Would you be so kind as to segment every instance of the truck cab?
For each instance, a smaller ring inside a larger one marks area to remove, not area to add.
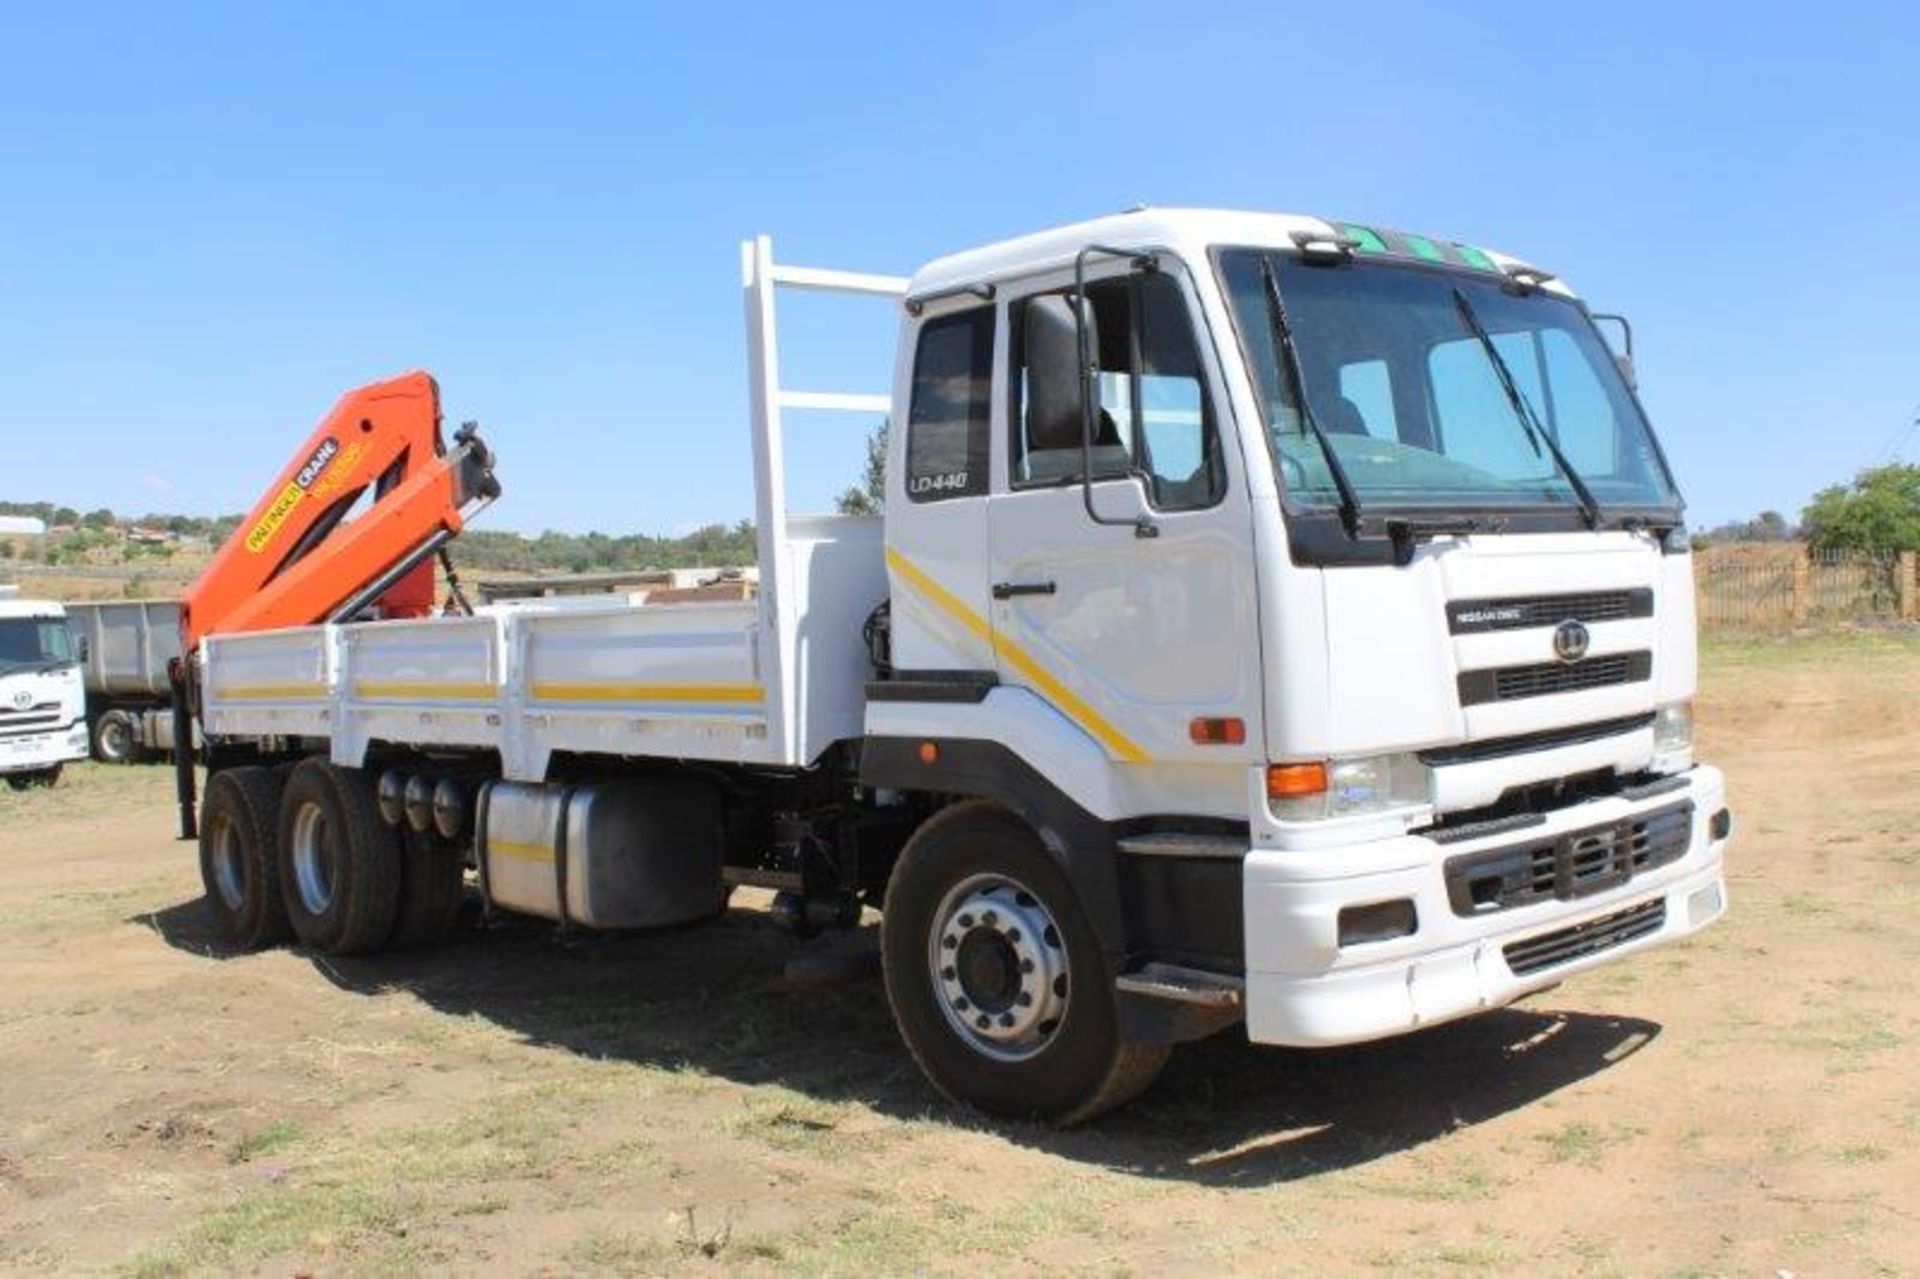
[[[1067,876],[1125,991],[1216,1007],[1223,979],[1240,992],[1248,1036],[1259,1042],[1318,1046],[1382,1037],[1501,1005],[1610,956],[1693,932],[1725,909],[1721,854],[1730,826],[1721,774],[1692,758],[1690,706],[1696,683],[1694,595],[1680,496],[1630,381],[1581,300],[1545,270],[1478,246],[1315,218],[1144,209],[939,259],[911,279],[898,364],[886,507],[892,671],[869,691],[864,777],[878,785],[986,796],[1033,827]],[[968,1007],[947,1029],[991,1054],[1008,1040],[962,979],[941,992]],[[984,927],[977,896],[959,895],[926,928],[966,949]]]
[[[56,783],[64,763],[87,757],[89,746],[81,668],[61,604],[19,598],[16,587],[0,587],[0,773],[15,790]]]

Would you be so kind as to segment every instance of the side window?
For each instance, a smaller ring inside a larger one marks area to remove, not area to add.
[[[990,402],[994,314],[990,306],[934,318],[920,328],[907,427],[905,486],[910,501],[923,502],[983,495],[987,492]]]
[[[1092,453],[1094,478],[1110,478],[1137,472],[1146,479],[1153,505],[1166,511],[1213,506],[1224,492],[1224,473],[1217,423],[1203,376],[1191,321],[1177,280],[1158,271],[1100,282],[1087,288],[1088,313],[1095,327],[1098,407]],[[1078,482],[1082,471],[1082,443],[1078,427],[1048,431],[1028,411],[1022,304],[1014,348],[1017,396],[1012,454],[1013,484],[1017,487]]]

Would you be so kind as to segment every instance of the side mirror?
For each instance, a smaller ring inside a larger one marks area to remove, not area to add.
[[[83,664],[90,662],[90,641],[85,635],[78,637],[76,648],[77,660]]]
[[[1616,365],[1629,388],[1637,391],[1637,375],[1632,355],[1625,354],[1616,354],[1614,358]]]
[[[1024,355],[1027,383],[1027,409],[1030,444],[1035,449],[1079,449],[1086,402],[1086,383],[1080,363],[1079,325],[1087,326],[1090,350],[1098,350],[1098,338],[1092,308],[1084,299],[1054,294],[1031,299],[1024,308]]]
[[[1098,525],[1132,526],[1137,537],[1155,537],[1159,530],[1153,520],[1143,481],[1136,475],[1125,485],[1108,485],[1108,489],[1125,489],[1127,513],[1117,516],[1096,506],[1093,494],[1095,479],[1115,479],[1118,475],[1096,475],[1097,422],[1101,414],[1095,388],[1101,342],[1095,310],[1082,291],[1033,297],[1025,306],[1023,343],[1027,382],[1027,430],[1031,449],[1075,453],[1083,501],[1089,520]]]

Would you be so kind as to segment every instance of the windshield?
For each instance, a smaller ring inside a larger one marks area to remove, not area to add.
[[[12,673],[25,668],[35,668],[69,663],[75,660],[70,634],[65,620],[60,618],[0,617],[0,674]]]
[[[1312,415],[1364,510],[1471,511],[1552,506],[1580,514],[1582,481],[1603,513],[1674,509],[1679,502],[1650,433],[1604,342],[1578,303],[1543,291],[1517,294],[1488,274],[1359,260],[1336,266],[1312,265],[1291,254],[1228,249],[1219,261],[1249,368],[1266,404],[1272,453],[1290,498],[1306,507],[1336,506],[1340,495],[1324,449],[1298,411],[1265,272],[1277,279]],[[1506,393],[1509,377],[1523,404]],[[1537,438],[1528,415],[1549,438]]]

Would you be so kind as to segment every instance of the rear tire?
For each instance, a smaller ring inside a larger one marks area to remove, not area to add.
[[[111,709],[102,714],[94,725],[92,737],[94,758],[99,762],[109,764],[132,764],[140,758],[140,751],[135,721],[128,712],[118,709]]]
[[[200,865],[208,908],[223,939],[241,951],[259,950],[286,940],[291,932],[282,898],[276,840],[281,784],[269,769],[251,766],[215,772],[208,782],[200,819]]]
[[[894,1020],[923,1073],[945,1095],[996,1116],[1076,1124],[1131,1099],[1150,1084],[1169,1055],[1166,1045],[1128,1042],[1120,1034],[1117,1004],[1108,963],[1067,879],[1030,829],[998,805],[975,800],[947,808],[924,824],[904,848],[889,881],[881,930],[883,975]]]
[[[361,770],[339,768],[327,760],[316,758],[301,762],[288,777],[282,797],[278,836],[281,893],[293,931],[303,944],[334,955],[361,953],[381,948],[392,934],[401,896],[403,850],[398,832],[379,821],[371,782]]]
[[[389,946],[400,950],[429,946],[444,940],[458,919],[464,888],[464,858],[459,846],[418,833],[404,836],[400,902]]]

